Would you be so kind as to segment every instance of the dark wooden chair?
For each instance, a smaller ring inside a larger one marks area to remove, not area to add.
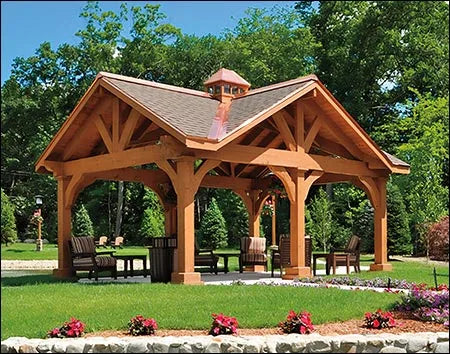
[[[279,268],[281,277],[284,268],[290,265],[290,239],[289,235],[280,235],[278,250],[276,250],[272,253],[271,266],[271,277],[275,276],[274,275],[274,269]],[[309,268],[311,265],[311,259],[312,253],[311,240],[310,236],[306,235],[305,238],[305,265]]]
[[[115,249],[117,247],[121,249],[123,248],[124,238],[122,236],[118,236],[112,241],[111,242],[111,247]]]
[[[241,237],[240,247],[239,268],[240,273],[244,272],[243,271],[243,267],[246,266],[263,265],[266,272],[267,268],[266,242],[265,237]]]
[[[219,258],[218,256],[214,254],[212,249],[201,249],[198,244],[197,240],[195,240],[195,249],[194,266],[209,266],[210,268],[210,272],[216,274],[217,276],[218,272],[218,268],[217,265]]]
[[[353,234],[344,250],[332,250],[330,255],[334,253],[338,254],[341,253],[345,254],[349,254],[350,266],[354,266],[355,272],[361,272],[360,267],[360,247],[361,241],[359,237]],[[335,261],[337,266],[346,266],[346,260],[342,257],[337,257]],[[330,261],[328,261],[326,267],[327,265],[327,274],[329,274],[332,265]]]
[[[93,273],[97,282],[98,280],[98,273],[102,271],[110,271],[112,276],[117,280],[117,261],[111,254],[115,251],[105,252],[102,254],[108,253],[111,255],[98,255],[96,252],[96,248],[94,238],[89,236],[83,236],[81,237],[72,237],[69,242],[72,258],[72,266],[75,271],[89,271],[88,279],[91,279]]]

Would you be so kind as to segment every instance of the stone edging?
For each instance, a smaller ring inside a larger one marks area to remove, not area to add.
[[[221,336],[215,337],[209,336],[161,337],[94,337],[70,339],[30,339],[22,337],[13,337],[1,342],[1,353],[123,353],[264,353],[307,353],[322,352],[347,353],[351,352],[374,353],[449,353],[449,334],[445,332],[432,333],[425,332],[423,333],[405,333],[396,335],[387,333],[364,335],[321,336],[317,334],[305,335],[292,334],[288,335],[253,336]]]

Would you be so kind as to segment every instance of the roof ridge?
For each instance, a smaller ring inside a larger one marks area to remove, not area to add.
[[[300,77],[286,81],[266,86],[251,90],[248,91],[234,98],[234,99],[238,99],[250,96],[250,95],[257,94],[268,91],[284,87],[293,85],[295,84],[313,80],[314,81],[319,81],[318,77],[314,74],[304,76]]]
[[[135,78],[127,76],[100,71],[97,75],[95,79],[103,77],[114,79],[152,87],[182,93],[198,96],[200,97],[213,99],[211,95],[206,92],[196,90],[167,84],[159,83],[152,81]]]

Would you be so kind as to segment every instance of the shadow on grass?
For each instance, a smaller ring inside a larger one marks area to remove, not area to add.
[[[47,284],[58,283],[66,283],[75,282],[77,279],[61,279],[53,277],[53,275],[49,274],[39,274],[35,275],[28,275],[13,277],[1,277],[1,287],[7,287],[24,286],[31,285]]]

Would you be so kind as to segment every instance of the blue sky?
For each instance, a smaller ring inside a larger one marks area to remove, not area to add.
[[[85,23],[84,19],[79,18],[79,14],[86,2],[82,1],[1,1],[1,80],[2,84],[9,76],[14,57],[28,57],[34,54],[40,43],[48,40],[55,49],[62,43],[76,43],[77,39],[74,34],[79,29],[84,27]],[[161,9],[167,16],[166,21],[181,29],[183,33],[202,35],[210,33],[219,34],[226,28],[232,28],[237,23],[238,19],[244,16],[244,12],[248,7],[270,8],[276,5],[293,6],[295,2],[287,1],[165,1],[160,2],[149,2],[161,4]],[[121,3],[120,1],[100,1],[100,5],[103,10],[118,10]],[[128,5],[144,5],[147,1],[128,1]]]

